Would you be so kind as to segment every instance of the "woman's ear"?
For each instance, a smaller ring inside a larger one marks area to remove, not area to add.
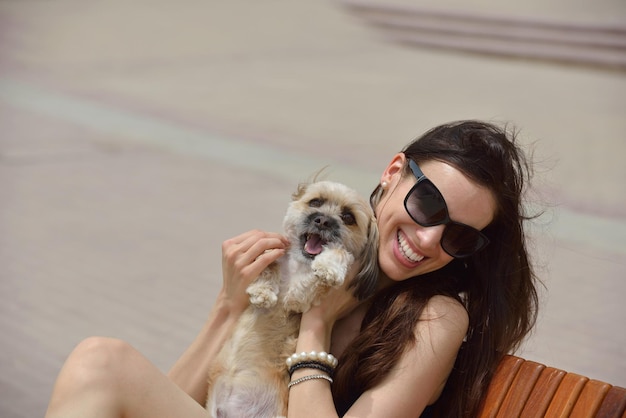
[[[381,184],[385,183],[391,186],[395,184],[402,176],[406,162],[406,157],[404,153],[397,153],[393,158],[386,168],[382,174],[380,181]]]

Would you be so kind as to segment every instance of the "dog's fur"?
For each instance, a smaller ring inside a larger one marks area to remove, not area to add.
[[[218,355],[210,372],[207,408],[213,418],[273,417],[286,415],[289,377],[285,363],[286,358],[294,353],[300,322],[300,313],[308,310],[330,287],[341,286],[347,279],[354,295],[361,299],[367,298],[375,291],[378,274],[377,250],[378,246],[378,231],[373,213],[368,203],[353,190],[342,184],[327,180],[300,185],[289,206],[283,224],[290,246],[286,254],[266,269],[247,289],[252,304],[243,314],[232,335]]]

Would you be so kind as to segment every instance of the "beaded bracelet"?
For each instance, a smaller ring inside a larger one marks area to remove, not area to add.
[[[299,362],[292,365],[289,369],[289,375],[292,376],[295,371],[299,369],[306,368],[315,369],[323,371],[330,376],[332,376],[334,369],[326,364],[322,363],[318,361],[305,361],[303,362]]]
[[[309,380],[318,379],[324,379],[331,383],[332,385],[333,381],[334,380],[330,377],[326,375],[319,374],[317,375],[308,375],[295,380],[290,382],[288,385],[288,389],[291,389],[293,386]]]
[[[308,353],[304,352],[297,354],[297,353],[292,355],[286,359],[286,364],[288,368],[292,367],[295,363],[305,362],[316,361],[326,365],[333,369],[337,366],[338,362],[336,358],[331,354],[322,351],[318,353],[314,351]]]

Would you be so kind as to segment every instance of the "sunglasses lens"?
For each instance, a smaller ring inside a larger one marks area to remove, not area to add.
[[[417,183],[409,194],[405,200],[405,205],[408,212],[417,223],[423,226],[430,226],[439,224],[446,221],[447,217],[447,212],[445,200],[437,188],[428,180],[424,180]]]
[[[443,235],[441,244],[444,250],[453,257],[462,258],[473,254],[483,248],[489,241],[477,230],[465,225],[452,222],[447,225]]]

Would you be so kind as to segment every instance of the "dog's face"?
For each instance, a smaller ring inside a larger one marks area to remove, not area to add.
[[[359,267],[358,272],[351,285],[354,289],[354,295],[361,299],[368,297],[375,291],[378,275],[378,232],[374,215],[369,203],[354,190],[340,183],[328,181],[321,181],[300,185],[296,193],[292,196],[293,200],[289,206],[284,221],[284,228],[292,246],[296,246],[299,251],[292,252],[293,256],[301,257],[305,260],[312,260],[329,246],[342,246],[353,255]]]

